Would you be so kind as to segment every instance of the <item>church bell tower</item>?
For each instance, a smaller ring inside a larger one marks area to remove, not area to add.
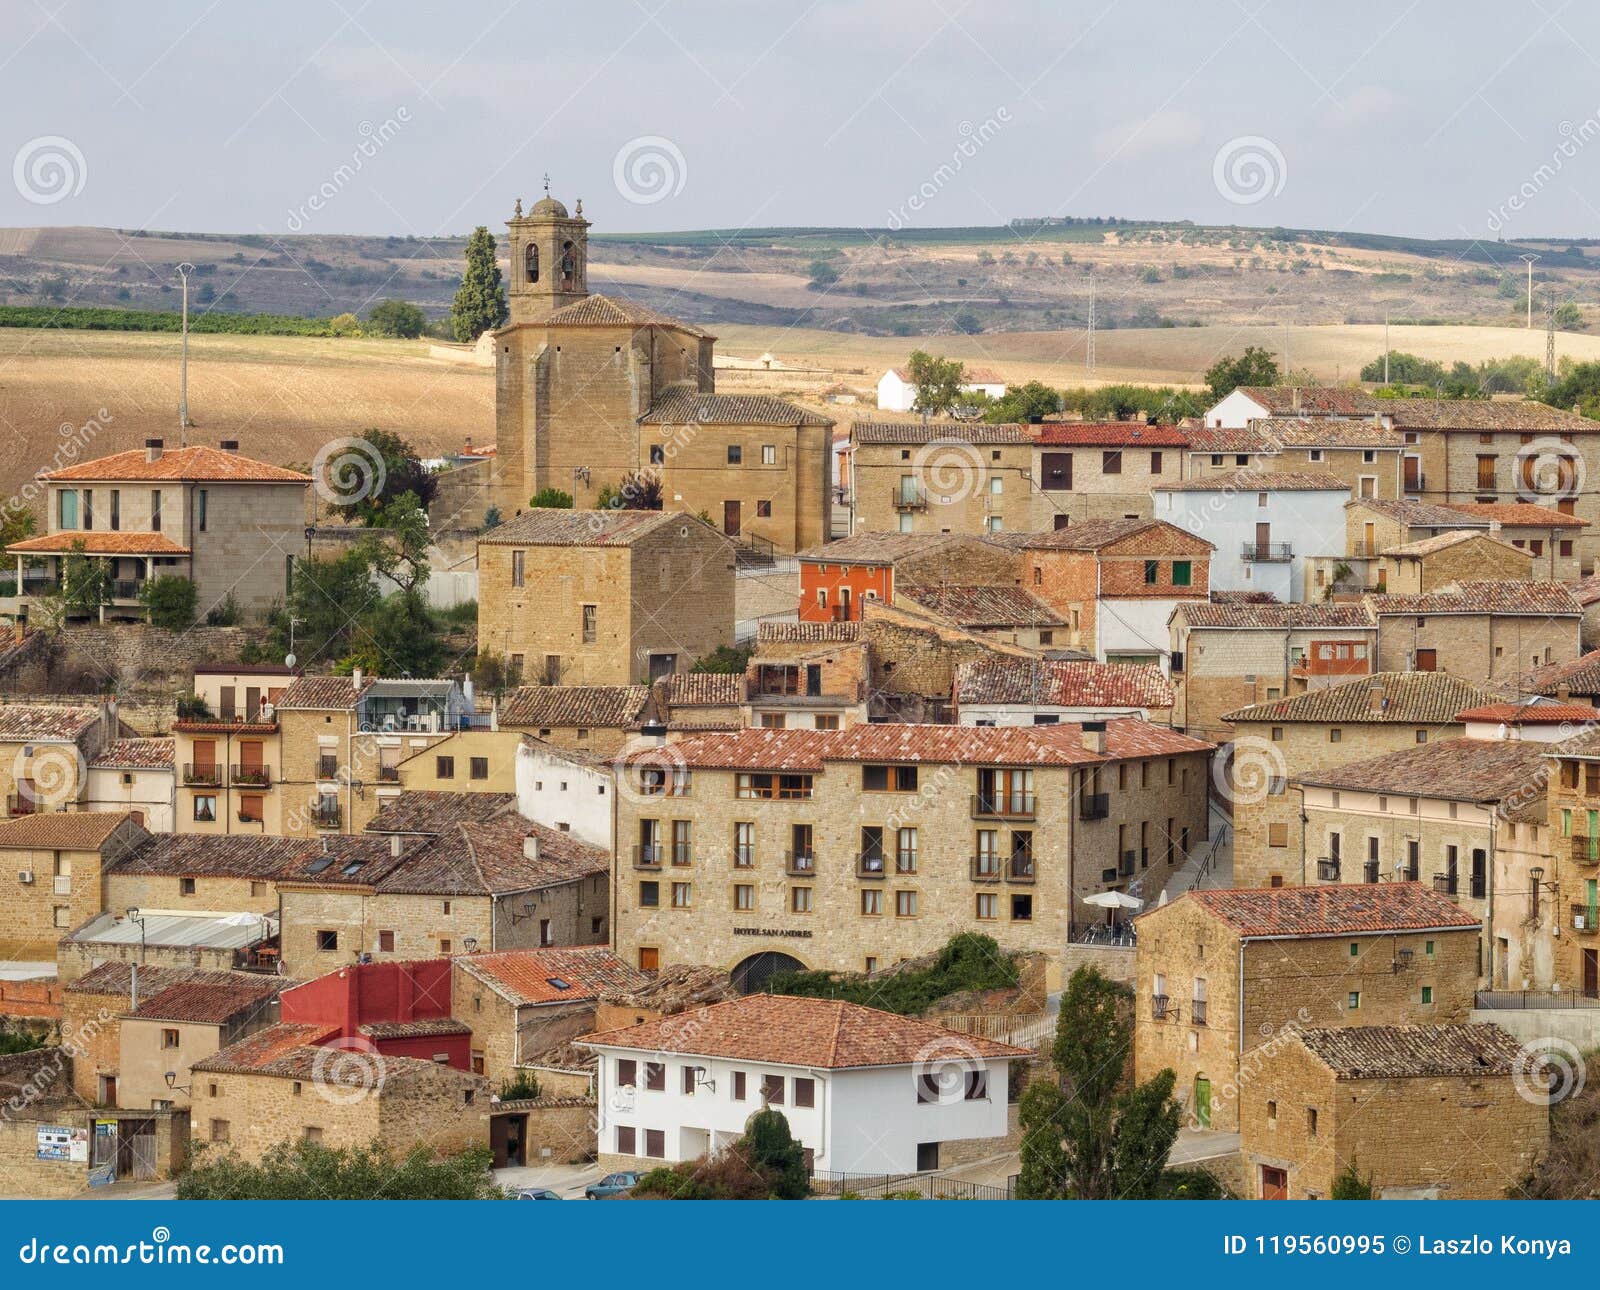
[[[509,310],[511,324],[543,321],[558,309],[587,297],[587,221],[583,218],[581,199],[572,215],[561,202],[550,196],[546,176],[545,195],[524,214],[518,198],[513,218],[508,222],[510,258]]]

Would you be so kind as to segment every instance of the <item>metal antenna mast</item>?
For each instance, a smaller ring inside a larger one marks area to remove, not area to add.
[[[1547,381],[1554,381],[1556,369],[1555,351],[1556,335],[1554,294],[1551,292],[1547,294],[1546,305],[1546,341],[1545,370]]]
[[[1086,350],[1086,367],[1088,375],[1093,377],[1096,367],[1095,333],[1096,329],[1096,283],[1093,269],[1091,268],[1089,282],[1089,299]]]
[[[1531,330],[1533,271],[1533,264],[1542,257],[1536,254],[1527,253],[1519,256],[1527,265],[1526,310],[1526,327]]]

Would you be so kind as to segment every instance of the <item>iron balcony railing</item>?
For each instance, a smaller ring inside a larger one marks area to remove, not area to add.
[[[1134,873],[1138,854],[1133,849],[1122,852],[1118,869],[1119,876],[1125,877],[1130,876]]]
[[[380,765],[378,769],[378,778],[380,782],[398,782],[400,778],[398,765]]]
[[[1080,794],[1079,805],[1079,819],[1085,821],[1091,821],[1107,818],[1109,811],[1109,794],[1105,793]]]
[[[1207,1026],[1207,1001],[1202,999],[1193,999],[1191,1003],[1191,1024],[1198,1026]]]
[[[1340,860],[1331,858],[1322,858],[1317,860],[1317,876],[1320,881],[1335,882],[1339,880],[1341,871]]]
[[[886,877],[887,866],[885,858],[881,853],[859,853],[856,858],[856,872],[859,877],[875,879],[881,879]]]
[[[1035,797],[1030,793],[998,793],[984,794],[980,793],[971,798],[972,817],[979,818],[1032,819],[1035,815]]]
[[[1574,863],[1582,865],[1591,865],[1600,863],[1600,837],[1595,838],[1585,837],[1572,837],[1571,842],[1571,855]]]
[[[1244,543],[1242,547],[1242,560],[1249,562],[1286,562],[1293,558],[1292,545],[1288,543]]]
[[[1457,874],[1446,872],[1433,874],[1433,886],[1436,893],[1449,896],[1455,896],[1459,889],[1459,879]]]
[[[651,870],[661,869],[663,849],[659,844],[640,844],[633,847],[633,865],[634,869]]]
[[[234,785],[269,787],[271,783],[271,770],[265,766],[245,766],[236,764],[231,767],[231,781]]]
[[[1379,881],[1380,873],[1380,866],[1378,861],[1370,860],[1363,863],[1363,882],[1373,885]]]
[[[791,850],[785,852],[785,873],[790,876],[809,876],[815,873],[816,866],[815,855],[808,853],[797,853]]]
[[[340,827],[342,812],[340,806],[336,804],[319,804],[314,810],[315,827],[323,829],[334,829]]]
[[[220,764],[200,765],[185,763],[183,769],[183,780],[186,785],[196,785],[219,786],[222,782],[222,768]]]
[[[928,504],[926,492],[920,487],[899,486],[893,489],[893,501],[895,510],[903,512],[925,510]]]
[[[1574,931],[1583,935],[1593,935],[1600,930],[1600,907],[1583,904],[1573,904],[1571,908],[1571,926]]]
[[[1030,855],[1025,856],[1013,856],[1009,862],[1006,875],[1009,882],[1018,883],[1032,883],[1035,879],[1035,869],[1034,858]]]
[[[332,780],[338,777],[339,764],[337,756],[320,755],[318,761],[318,778],[324,780]]]

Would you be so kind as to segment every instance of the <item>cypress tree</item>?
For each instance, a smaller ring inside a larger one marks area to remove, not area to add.
[[[451,314],[452,327],[457,341],[471,344],[484,332],[503,325],[509,316],[502,276],[495,258],[496,243],[486,226],[478,226],[469,237],[465,250],[466,265],[462,281],[452,303]]]

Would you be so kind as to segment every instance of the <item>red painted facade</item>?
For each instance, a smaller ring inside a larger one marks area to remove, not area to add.
[[[892,603],[893,571],[890,565],[845,564],[802,560],[799,565],[800,579],[799,621],[807,622],[859,621],[862,615],[862,603],[870,595],[887,604]]]
[[[452,989],[452,964],[445,959],[354,964],[283,992],[280,998],[280,1015],[283,1022],[312,1023],[338,1028],[338,1035],[324,1042],[337,1045],[342,1040],[367,1039],[381,1055],[432,1060],[439,1054],[448,1054],[450,1066],[471,1070],[471,1037],[469,1033],[416,1036],[362,1036],[361,1026],[444,1020],[451,1019]]]

